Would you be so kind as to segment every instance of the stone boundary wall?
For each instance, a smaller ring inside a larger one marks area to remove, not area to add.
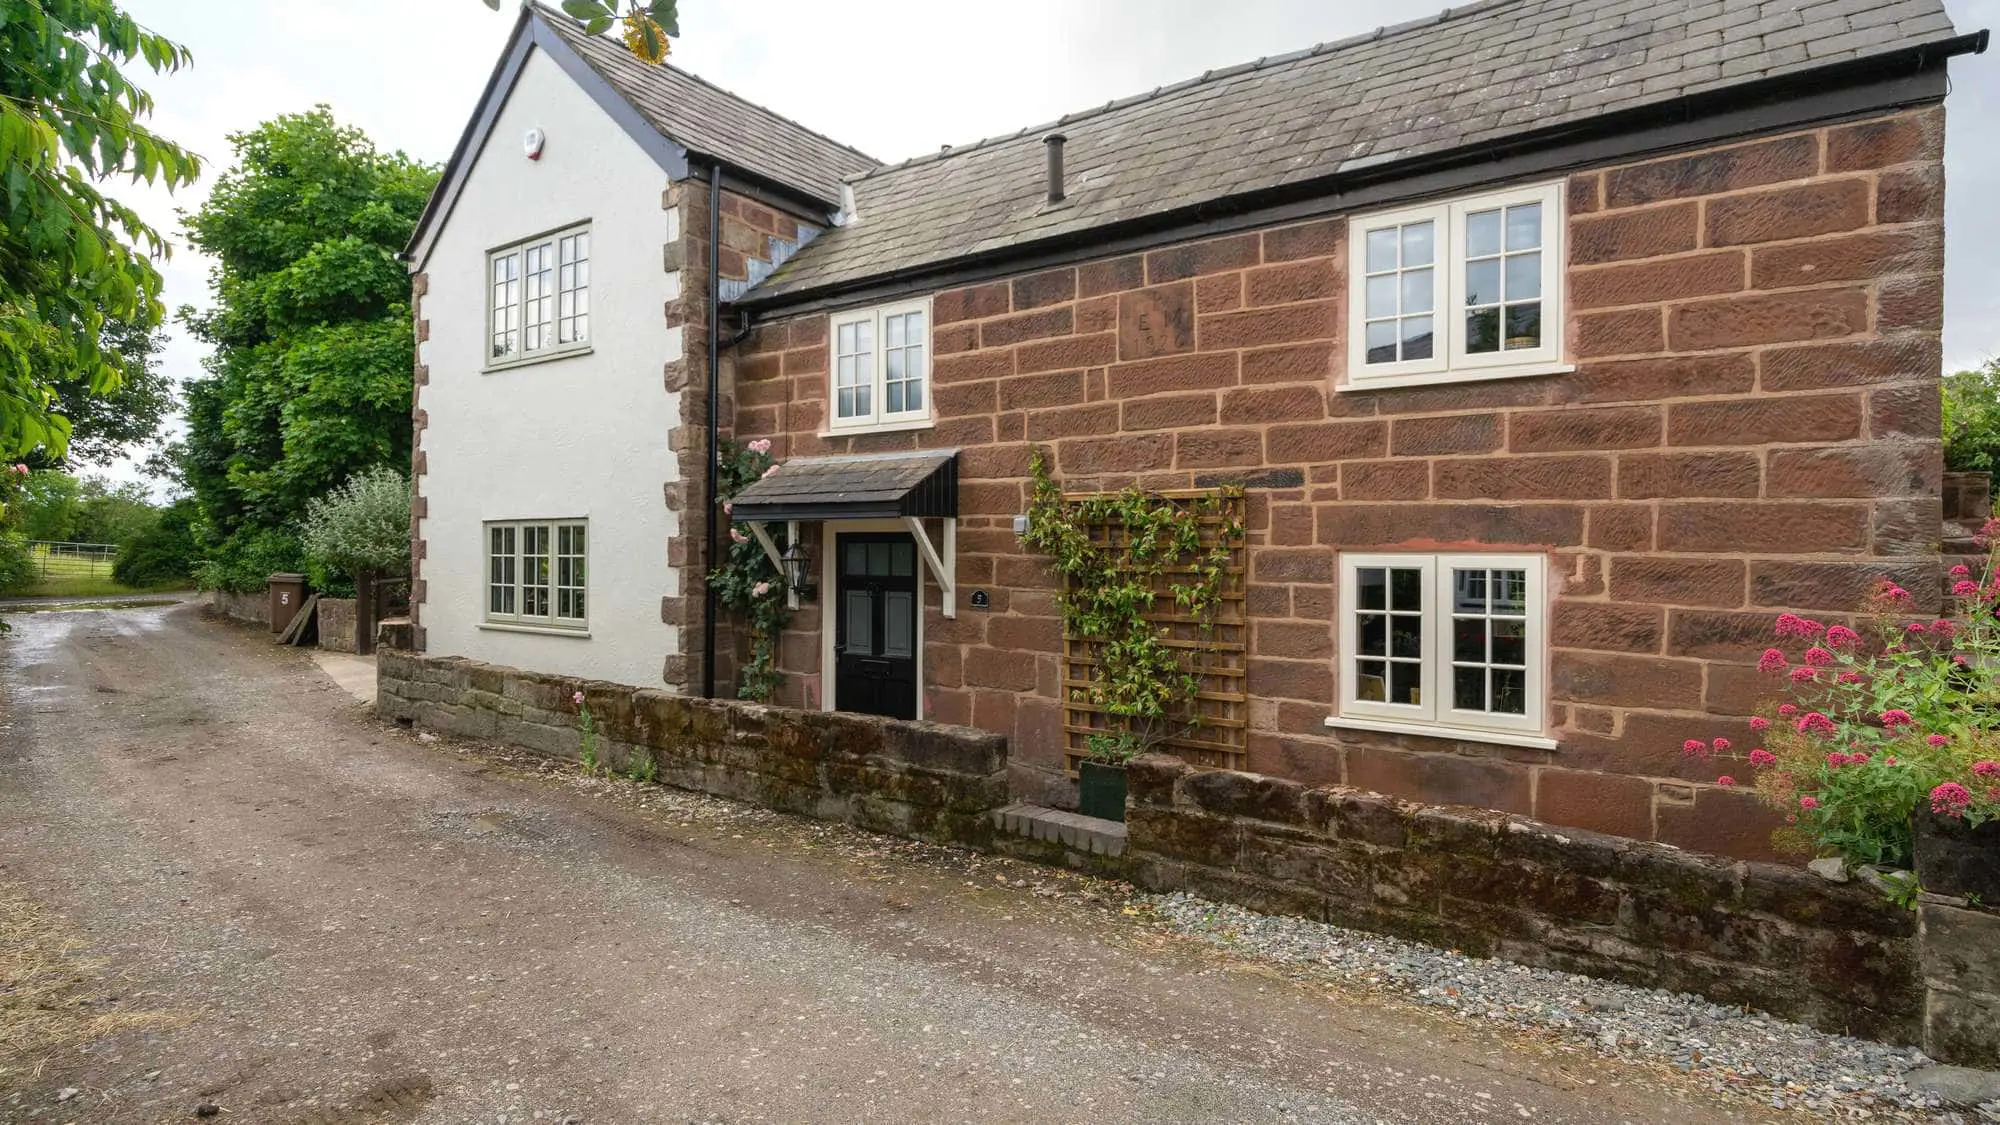
[[[515,745],[557,758],[576,759],[580,749],[579,715],[571,700],[580,690],[598,726],[600,762],[621,773],[650,758],[662,783],[883,833],[986,848],[995,832],[993,810],[1008,804],[1006,738],[970,728],[687,697],[664,691],[525,671],[453,657],[432,657],[384,649],[377,652],[379,716],[448,734]]]
[[[218,589],[209,591],[209,605],[213,611],[242,622],[256,624],[266,628],[270,628],[269,607],[269,597],[266,591],[251,593],[237,593]]]
[[[1175,758],[1154,755],[1129,766],[1127,862],[1134,882],[1156,891],[1184,890],[1266,912],[1297,915],[1527,964],[1702,995],[1800,1020],[1826,1030],[1902,1043],[1918,1042],[1924,1030],[1925,991],[1916,938],[1917,916],[1858,883],[1837,886],[1795,868],[1717,858],[1478,809],[1424,806],[1344,787],[1317,787],[1256,774],[1195,770]]]
[[[357,653],[356,599],[336,599],[322,597],[317,604],[317,646],[322,649],[346,653]]]

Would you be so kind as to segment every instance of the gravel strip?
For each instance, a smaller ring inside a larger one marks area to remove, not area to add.
[[[1134,896],[1133,904],[1170,930],[1227,951],[1274,963],[1316,977],[1401,995],[1414,1003],[1450,1010],[1462,1018],[1540,1034],[1561,1045],[1643,1065],[1671,1067],[1720,1091],[1754,1099],[1774,1108],[1805,1111],[1818,1119],[2000,1123],[2000,1102],[1987,1103],[1976,1111],[1952,1111],[1906,1085],[1902,1075],[1934,1064],[1919,1050],[1829,1034],[1744,1007],[1715,1004],[1699,996],[1644,988],[1464,954],[1299,918],[1269,916],[1183,894]]]

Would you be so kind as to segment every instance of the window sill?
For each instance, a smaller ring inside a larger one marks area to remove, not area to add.
[[[1478,742],[1542,750],[1556,750],[1559,745],[1558,740],[1547,736],[1469,728],[1447,727],[1424,724],[1340,716],[1329,716],[1324,722],[1328,728],[1411,735],[1457,741]]]
[[[485,365],[481,370],[481,374],[492,374],[535,365],[592,354],[593,346],[582,346],[547,352]]]
[[[1337,392],[1352,393],[1398,388],[1532,377],[1573,373],[1576,369],[1574,364],[1558,362],[1511,367],[1475,368],[1368,378],[1351,378],[1335,388]]]
[[[823,439],[865,435],[909,432],[933,429],[936,420],[929,418],[924,418],[861,426],[823,428],[817,432],[816,436]]]
[[[485,621],[478,624],[477,628],[486,631],[531,634],[578,639],[589,639],[592,635],[586,627],[582,629],[567,627],[506,623]]]

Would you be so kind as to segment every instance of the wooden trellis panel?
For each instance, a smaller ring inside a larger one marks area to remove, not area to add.
[[[1175,576],[1192,573],[1192,567],[1168,568],[1155,583],[1156,599],[1148,620],[1169,631],[1169,645],[1184,649],[1203,666],[1197,725],[1180,737],[1167,741],[1162,748],[1199,767],[1240,769],[1244,765],[1249,712],[1246,691],[1248,627],[1245,603],[1245,545],[1242,535],[1228,545],[1230,559],[1212,630],[1205,637],[1196,618],[1180,613],[1171,593]],[[1073,773],[1086,756],[1086,738],[1110,729],[1106,714],[1078,694],[1091,683],[1097,662],[1095,643],[1065,634],[1063,680],[1066,767]],[[1216,501],[1216,511],[1201,518],[1203,551],[1220,545],[1227,526],[1245,527],[1244,497],[1208,490],[1183,490],[1154,494],[1187,506],[1206,500]],[[1122,529],[1113,523],[1101,523],[1090,528],[1093,543],[1110,546]],[[1093,499],[1095,495],[1069,495],[1066,500]]]

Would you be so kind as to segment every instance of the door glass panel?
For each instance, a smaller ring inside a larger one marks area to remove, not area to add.
[[[867,544],[868,556],[867,574],[871,576],[888,576],[891,571],[891,544],[877,542]]]
[[[914,544],[894,544],[892,554],[892,567],[891,572],[893,576],[905,577],[913,575],[914,561]]]
[[[845,549],[844,572],[851,575],[861,575],[866,573],[866,563],[867,555],[865,543],[847,543]]]
[[[909,591],[891,591],[884,592],[884,631],[882,653],[884,657],[909,658],[914,654],[914,595]]]
[[[859,655],[872,655],[874,651],[873,626],[873,594],[867,590],[848,590],[844,598],[846,652]]]

